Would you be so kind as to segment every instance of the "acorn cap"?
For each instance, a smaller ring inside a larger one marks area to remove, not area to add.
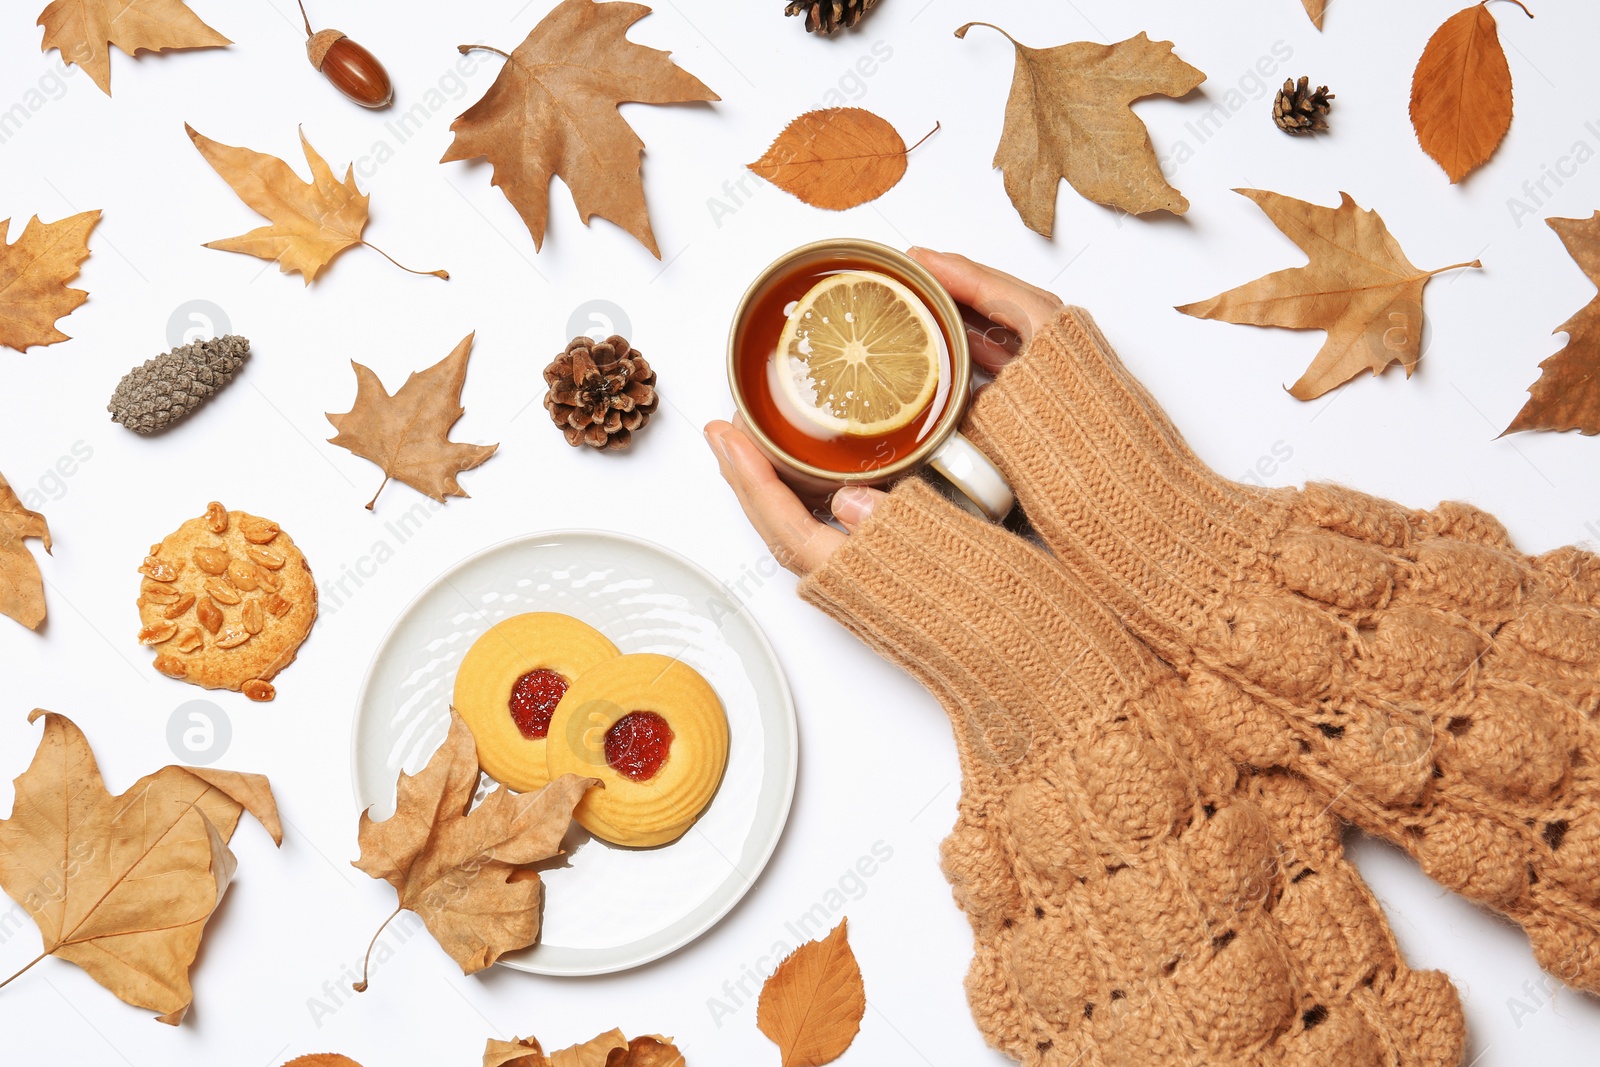
[[[316,33],[309,38],[306,46],[308,56],[313,67],[320,72],[327,54],[335,42],[347,36],[344,32],[331,29],[325,29]]]

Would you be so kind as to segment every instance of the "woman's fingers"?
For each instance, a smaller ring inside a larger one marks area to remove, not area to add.
[[[875,507],[888,495],[884,492],[865,486],[853,485],[843,487],[835,492],[830,502],[832,513],[852,535],[870,516]]]
[[[845,534],[815,519],[794,493],[779,478],[766,458],[741,430],[728,422],[718,420],[707,424],[705,432],[725,479],[733,489],[747,517],[781,565],[798,574],[806,574],[820,566],[844,540]]]
[[[1012,276],[974,262],[963,256],[913,247],[908,253],[931,272],[957,302],[968,306],[1004,330],[980,329],[981,324],[968,324],[968,333],[974,357],[988,370],[995,370],[1015,355],[1015,350],[1052,319],[1063,303],[1058,297]],[[1004,335],[1006,329],[1016,335],[1017,343]]]

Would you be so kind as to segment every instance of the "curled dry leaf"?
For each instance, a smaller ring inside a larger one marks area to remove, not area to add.
[[[44,951],[29,967],[50,954],[74,963],[128,1004],[160,1012],[160,1021],[177,1025],[193,1001],[188,972],[198,950],[205,925],[225,893],[237,864],[227,845],[244,810],[253,813],[280,845],[283,833],[270,787],[264,776],[203,768],[168,766],[142,778],[120,797],[108,793],[85,735],[66,716],[35,709],[29,721],[44,717],[44,731],[31,766],[16,779],[13,815],[0,822],[0,886],[26,910],[40,928]]]
[[[1511,74],[1494,19],[1487,6],[1489,0],[1483,0],[1446,20],[1429,40],[1413,74],[1410,116],[1421,147],[1447,172],[1452,183],[1458,183],[1492,156],[1508,131],[1513,116],[1513,91]],[[1513,0],[1531,19],[1532,13],[1518,0]]]
[[[45,621],[46,613],[42,576],[36,562],[24,543],[27,538],[38,538],[48,554],[53,543],[43,515],[24,506],[4,476],[0,473],[0,612],[35,631]]]
[[[560,176],[569,187],[583,223],[598,215],[619,225],[661,258],[648,216],[641,174],[643,142],[621,116],[618,105],[628,102],[659,104],[718,101],[718,95],[673,63],[669,53],[627,41],[626,30],[652,10],[636,3],[562,0],[511,54],[477,45],[506,58],[505,66],[483,97],[450,125],[456,137],[440,162],[487,158],[493,169],[492,184],[500,187],[524,221],[539,250],[547,228],[550,178]]]
[[[559,855],[561,839],[570,825],[573,808],[598,780],[565,774],[536,793],[518,794],[499,786],[469,815],[468,810],[479,780],[476,746],[469,728],[452,707],[447,738],[419,773],[399,776],[395,814],[380,823],[363,811],[359,825],[360,859],[353,864],[371,877],[388,881],[398,892],[398,908],[384,925],[402,910],[415,912],[439,944],[467,974],[493,964],[503,953],[533,944],[539,932],[542,882],[528,865]],[[365,974],[355,990],[365,990]]]
[[[1323,27],[1323,22],[1329,0],[1302,0],[1303,5],[1312,22],[1320,31]]]
[[[685,1067],[686,1060],[670,1039],[657,1035],[641,1036],[628,1040],[620,1029],[613,1029],[586,1042],[545,1055],[536,1037],[521,1038],[510,1041],[488,1040],[483,1059],[483,1067]]]
[[[83,304],[89,296],[85,291],[66,287],[90,253],[86,241],[102,215],[98,210],[84,212],[52,223],[42,223],[37,216],[30,219],[16,243],[7,244],[11,219],[0,221],[0,344],[22,352],[34,345],[50,345],[70,338],[55,328],[55,322]]]
[[[233,43],[206,24],[181,0],[53,0],[40,15],[37,24],[45,28],[41,50],[59,49],[63,61],[81,66],[101,90],[110,96],[110,44],[132,57],[140,50],[157,51],[218,47]]]
[[[445,359],[424,371],[414,372],[394,395],[388,394],[372,370],[352,360],[358,383],[356,400],[350,412],[325,415],[338,432],[329,441],[377,464],[386,476],[366,508],[370,511],[389,478],[397,479],[442,503],[448,495],[467,497],[455,475],[480,465],[496,452],[498,445],[474,445],[450,441],[447,434],[465,412],[459,401],[475,334],[468,334]]]
[[[791,122],[750,170],[812,206],[839,211],[871,202],[895,186],[906,172],[908,152],[921,144],[921,140],[909,150],[892,124],[865,109],[838,107],[807,112]]]
[[[207,243],[205,247],[236,252],[279,263],[281,273],[301,273],[308,286],[335,257],[352,246],[366,245],[405,271],[448,279],[447,271],[416,271],[402,265],[363,239],[371,197],[361,194],[354,180],[352,164],[341,182],[301,132],[299,137],[313,178],[304,183],[289,165],[277,157],[245,148],[226,145],[203,136],[186,124],[185,128],[199,152],[245,203],[271,223],[239,236]]]
[[[1540,364],[1542,374],[1529,388],[1529,399],[1503,433],[1531,430],[1578,431],[1585,435],[1600,434],[1600,295],[1556,329],[1569,335],[1566,347]],[[1600,210],[1586,219],[1551,218],[1545,221],[1560,237],[1570,255],[1590,280],[1600,287]]]
[[[1095,202],[1134,214],[1163,210],[1183,214],[1189,202],[1165,180],[1147,129],[1129,105],[1148,95],[1184,96],[1205,81],[1206,75],[1174,55],[1172,42],[1152,42],[1144,33],[1113,45],[1078,42],[1045,49],[1030,49],[989,23],[974,22],[956,30],[959,39],[974,25],[995,29],[1011,40],[1016,52],[1014,76],[994,165],[1003,171],[1006,191],[1028,227],[1047,237],[1052,233],[1059,181],[1064,177],[1080,194]]]
[[[779,1047],[783,1067],[819,1067],[838,1058],[852,1043],[860,1028],[866,1005],[861,971],[847,940],[847,919],[820,941],[807,942],[785,959],[765,982],[758,1001],[757,1026]]]
[[[1239,193],[1249,198],[1311,259],[1307,266],[1279,271],[1210,299],[1177,308],[1185,314],[1242,324],[1325,330],[1328,338],[1306,371],[1288,391],[1299,400],[1312,400],[1367,370],[1375,374],[1398,362],[1409,377],[1419,357],[1424,324],[1422,297],[1429,278],[1444,271],[1481,265],[1477,260],[1425,271],[1413,267],[1377,212],[1362,209],[1345,193],[1338,208],[1327,208],[1265,190],[1239,189]]]

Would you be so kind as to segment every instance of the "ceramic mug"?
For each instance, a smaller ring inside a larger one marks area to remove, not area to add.
[[[925,466],[932,466],[990,518],[1002,519],[1014,505],[1012,490],[993,462],[957,430],[972,395],[971,366],[966,326],[956,303],[925,268],[897,249],[863,239],[841,238],[807,244],[781,256],[757,275],[738,303],[729,332],[727,363],[730,389],[746,429],[784,481],[809,503],[821,503],[844,484],[885,487]],[[948,352],[948,391],[941,381],[942,407],[918,429],[916,437],[879,464],[845,470],[800,458],[778,443],[764,427],[742,379],[771,361],[776,341],[751,341],[752,313],[771,301],[774,288],[790,278],[807,278],[845,269],[880,271],[910,287],[940,325]]]

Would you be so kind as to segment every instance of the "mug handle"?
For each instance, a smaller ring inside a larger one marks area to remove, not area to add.
[[[961,433],[954,433],[936,450],[929,461],[930,465],[954,485],[991,520],[1002,520],[1014,506],[1014,495],[1003,475],[991,460]]]

